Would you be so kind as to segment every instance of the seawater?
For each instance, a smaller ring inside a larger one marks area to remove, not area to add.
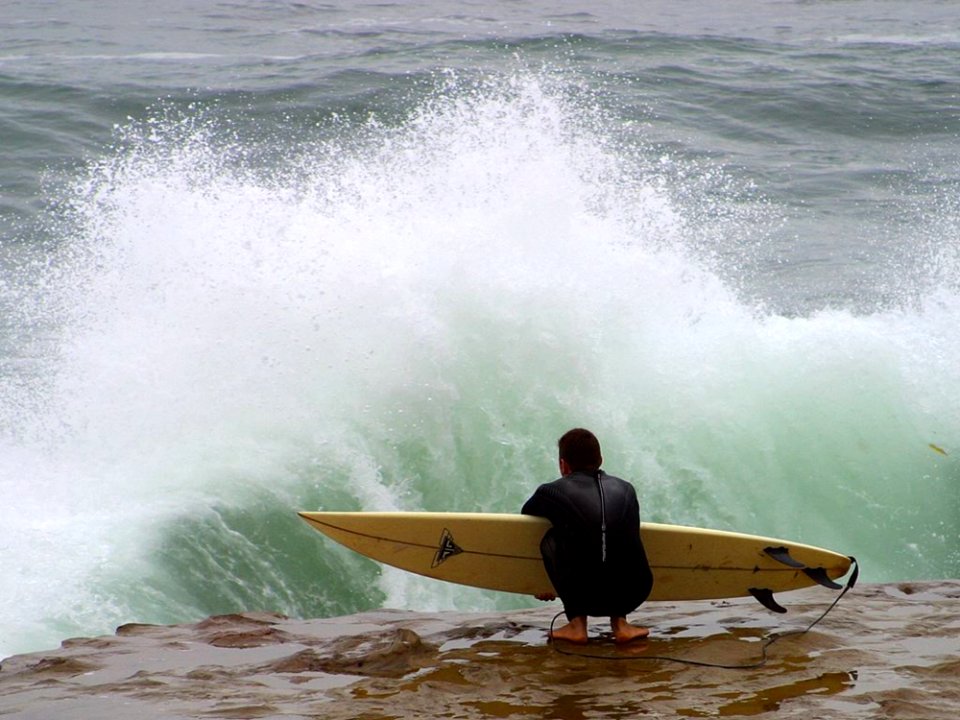
[[[146,35],[135,12],[90,9],[78,29],[26,9],[0,27],[8,41],[0,58],[0,228],[0,655],[51,646],[68,635],[108,632],[121,622],[177,622],[229,611],[264,609],[300,616],[330,616],[374,607],[504,609],[528,605],[527,599],[450,586],[384,569],[326,541],[296,518],[295,509],[516,511],[537,483],[555,477],[555,439],[573,424],[592,427],[603,441],[607,468],[639,486],[644,519],[774,535],[857,555],[870,582],[959,576],[960,368],[955,82],[945,71],[959,47],[937,32],[940,3],[895,11],[883,3],[840,3],[774,20],[789,3],[736,3],[746,14],[696,19],[665,6],[638,20],[609,7],[431,8],[238,4],[231,13],[163,3]]]

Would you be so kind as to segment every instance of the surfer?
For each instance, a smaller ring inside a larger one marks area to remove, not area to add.
[[[551,632],[551,638],[583,644],[588,641],[588,616],[609,616],[615,642],[623,643],[647,637],[649,629],[628,623],[626,619],[651,593],[653,578],[640,537],[639,505],[634,487],[628,482],[601,471],[602,458],[599,441],[590,430],[576,428],[565,433],[558,442],[561,478],[540,486],[522,508],[521,513],[547,518],[553,524],[542,540],[540,547],[546,571],[563,604],[568,624]],[[542,600],[553,600],[557,596],[550,593],[536,596]]]

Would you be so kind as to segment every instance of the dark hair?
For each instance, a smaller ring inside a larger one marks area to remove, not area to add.
[[[603,463],[599,441],[593,433],[583,428],[576,428],[568,431],[558,440],[559,457],[566,461],[572,471],[593,472],[597,471]]]

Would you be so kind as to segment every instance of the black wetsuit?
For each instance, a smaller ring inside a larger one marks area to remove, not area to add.
[[[540,486],[522,508],[522,513],[548,518],[553,526],[541,541],[541,551],[546,569],[569,619],[580,616],[623,617],[636,609],[651,593],[653,578],[640,537],[639,503],[633,485],[623,480],[600,471],[596,474],[577,472]]]

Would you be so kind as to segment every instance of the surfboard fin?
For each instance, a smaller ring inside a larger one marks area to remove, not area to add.
[[[793,558],[786,547],[775,547],[771,546],[764,549],[765,553],[775,560],[787,566],[801,570],[806,575],[815,582],[824,587],[835,590],[842,589],[843,586],[831,580],[827,574],[826,570],[822,567],[811,568]]]
[[[764,549],[766,554],[775,560],[790,567],[800,569],[804,569],[806,566],[792,557],[787,548],[783,546],[775,547],[771,546]]]
[[[838,590],[843,588],[843,586],[831,580],[827,574],[825,569],[821,567],[815,568],[804,568],[803,573],[809,577],[817,583],[829,589]]]
[[[753,597],[765,607],[773,612],[782,614],[787,612],[786,608],[780,605],[776,601],[771,590],[763,588],[749,588],[748,590]]]

